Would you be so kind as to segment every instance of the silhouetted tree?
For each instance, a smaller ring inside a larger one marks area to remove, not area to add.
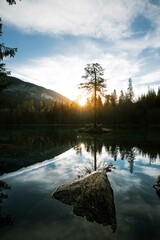
[[[119,104],[123,104],[125,102],[125,98],[123,90],[121,90],[120,93],[119,100]]]
[[[106,94],[108,95],[105,95],[105,103],[106,107],[110,105],[111,99],[111,98],[110,94]]]
[[[126,100],[130,102],[133,102],[134,95],[132,83],[132,79],[130,77],[128,81],[128,86],[126,96]]]
[[[85,75],[81,77],[83,78],[87,81],[84,83],[80,83],[79,86],[80,89],[84,89],[88,92],[86,93],[93,93],[94,95],[94,127],[96,127],[97,121],[97,95],[104,95],[104,91],[106,87],[105,80],[103,77],[104,73],[104,69],[102,68],[100,64],[96,63],[91,63],[93,64],[87,64],[87,65],[84,70],[85,70]]]
[[[14,57],[17,50],[16,48],[11,48],[7,47],[2,43],[0,43],[0,77],[10,74],[10,72],[6,70],[5,65],[3,62],[3,59],[9,56],[10,57]],[[0,17],[0,36],[2,36],[2,22]]]
[[[0,91],[3,90],[6,86],[5,81],[2,82],[4,76],[5,76],[11,73],[9,72],[11,71],[7,71],[7,69],[5,67],[5,63],[3,63],[4,58],[9,57],[14,57],[16,52],[17,52],[17,48],[10,48],[5,46],[4,43],[0,43],[0,81],[1,79],[0,87]],[[16,4],[16,1],[14,0],[5,0],[10,4],[8,5]],[[2,21],[0,17],[0,36],[2,36]],[[8,87],[8,82],[7,85]]]
[[[111,92],[110,99],[111,105],[114,106],[117,104],[117,94],[115,89],[112,94]]]

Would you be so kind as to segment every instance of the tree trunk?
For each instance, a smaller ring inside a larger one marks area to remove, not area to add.
[[[98,170],[97,169],[97,160],[96,156],[97,152],[97,141],[95,136],[94,139],[94,171]]]
[[[94,92],[94,128],[96,128],[97,122],[97,85],[96,72],[94,68],[95,79]]]

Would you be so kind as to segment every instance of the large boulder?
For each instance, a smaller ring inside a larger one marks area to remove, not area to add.
[[[111,225],[112,229],[115,233],[116,227],[115,204],[114,203],[113,191],[107,176],[106,173],[100,172],[95,172],[83,178],[72,183],[66,184],[61,186],[53,193],[53,197],[58,200],[64,203],[69,205],[73,205],[73,211],[76,215],[84,217],[89,221],[93,222],[95,221],[100,224],[107,225]]]

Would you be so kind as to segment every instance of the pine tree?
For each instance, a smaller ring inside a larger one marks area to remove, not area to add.
[[[125,98],[123,90],[121,90],[120,93],[119,100],[119,104],[123,104],[125,102]]]
[[[115,89],[112,94],[111,92],[110,100],[112,105],[112,106],[116,106],[117,102],[117,94]]]
[[[133,88],[132,84],[132,80],[130,77],[128,81],[128,86],[126,96],[126,100],[130,102],[133,102],[134,96]]]
[[[0,43],[0,81],[1,79],[0,84],[0,91],[7,87],[8,85],[9,84],[4,82],[6,81],[2,81],[4,77],[5,76],[10,74],[10,71],[7,70],[5,66],[5,63],[3,62],[4,58],[9,57],[14,57],[17,51],[17,48],[10,48],[5,46],[4,43]],[[10,4],[8,5],[16,4],[16,1],[14,0],[5,0]],[[2,36],[2,21],[0,17],[0,36]]]
[[[17,52],[17,48],[10,48],[5,46],[4,43],[0,43],[0,79],[3,76],[5,76],[9,74],[10,74],[10,72],[6,70],[5,65],[3,62],[4,58],[9,57],[7,56],[12,57],[14,57],[16,52]],[[16,3],[16,1],[14,0],[7,0],[5,1],[9,3],[9,5],[17,4]],[[0,36],[2,36],[2,21],[0,17]]]
[[[80,89],[84,89],[86,90],[88,94],[93,93],[94,97],[94,127],[96,127],[97,123],[97,95],[104,95],[104,92],[106,87],[105,80],[103,77],[104,73],[104,69],[102,68],[100,64],[96,63],[91,63],[93,64],[87,64],[87,65],[84,70],[85,70],[85,75],[81,77],[87,81],[84,83],[80,83],[79,86]]]
[[[6,70],[5,65],[5,63],[3,63],[4,58],[9,57],[7,56],[12,57],[14,57],[16,52],[17,52],[17,48],[10,48],[5,46],[4,43],[0,43],[0,79],[3,76],[5,76],[9,74],[10,74],[10,72]],[[2,22],[0,18],[0,36],[2,36]]]

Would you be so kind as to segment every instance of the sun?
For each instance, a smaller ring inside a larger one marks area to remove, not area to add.
[[[78,99],[78,104],[83,107],[84,106],[86,105],[86,97],[85,96],[81,96],[79,100]]]

